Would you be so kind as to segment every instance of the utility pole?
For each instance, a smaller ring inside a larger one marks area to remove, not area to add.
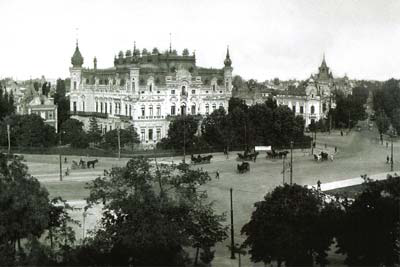
[[[62,138],[61,140],[62,136],[62,131],[60,131],[59,144],[60,145],[59,152],[59,173],[60,181],[64,180],[63,179],[62,174],[62,155],[61,150],[62,140],[61,142]]]
[[[184,123],[183,136],[183,163],[185,163],[186,155],[186,119],[185,110],[183,113],[184,118],[183,116]]]
[[[391,171],[393,171],[393,166],[394,168],[393,163],[394,165],[393,152],[393,131],[391,134]]]
[[[10,126],[11,125],[7,124],[7,129],[8,143],[8,155],[12,154],[10,153],[11,151],[10,134]]]
[[[285,157],[283,157],[283,168],[282,172],[283,176],[283,186],[285,183],[285,169],[286,171],[285,162]]]
[[[231,216],[231,259],[235,259],[235,251],[234,234],[233,217],[233,202],[232,193],[233,189],[231,187],[230,189],[230,198]]]
[[[291,151],[290,166],[290,185],[292,185],[293,177],[292,178],[293,174],[293,141],[291,141],[290,145]]]
[[[120,137],[120,126],[118,125],[117,129],[118,145],[118,158],[120,161],[121,152]]]

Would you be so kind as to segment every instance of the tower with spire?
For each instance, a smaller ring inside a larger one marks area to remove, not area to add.
[[[325,52],[323,55],[323,59],[321,65],[320,64],[318,75],[317,73],[318,80],[328,80],[333,78],[328,66],[327,65],[325,58]]]
[[[233,68],[231,67],[232,63],[232,61],[230,58],[229,49],[229,45],[227,48],[226,56],[224,62],[224,74],[225,84],[225,88],[227,91],[231,91],[232,87],[232,74]]]
[[[82,70],[82,66],[84,62],[84,59],[79,49],[78,40],[76,42],[76,47],[73,56],[71,57],[71,61],[72,67],[70,68],[71,82],[71,86],[70,90],[72,91],[75,90],[79,90],[81,83]]]

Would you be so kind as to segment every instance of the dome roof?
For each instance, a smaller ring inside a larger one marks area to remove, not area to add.
[[[71,59],[71,64],[72,62],[73,67],[82,67],[84,60],[79,50],[78,44],[77,42],[75,51]]]

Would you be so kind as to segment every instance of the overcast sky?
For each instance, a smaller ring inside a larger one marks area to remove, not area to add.
[[[208,67],[222,67],[228,44],[235,73],[247,79],[252,78],[262,81],[276,77],[283,79],[295,78],[303,79],[316,72],[325,52],[328,65],[335,76],[342,76],[346,73],[350,78],[384,80],[392,77],[400,78],[400,1],[312,0],[241,1],[191,0],[114,0],[110,1],[78,0],[51,0],[47,1],[27,0],[0,0],[0,27],[2,35],[0,48],[0,77],[12,77],[22,79],[44,75],[49,78],[65,77],[69,76],[70,59],[74,51],[78,28],[79,47],[84,59],[84,66],[92,68],[94,55],[98,60],[98,68],[112,67],[114,55],[123,50],[132,49],[135,40],[139,49],[157,47],[162,51],[169,48],[169,33],[172,33],[172,47],[180,52],[184,49],[196,50],[197,65]]]

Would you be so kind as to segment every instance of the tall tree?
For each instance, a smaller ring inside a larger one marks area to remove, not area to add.
[[[263,201],[255,203],[256,208],[251,217],[250,222],[243,226],[242,231],[247,237],[244,244],[250,248],[251,261],[258,262],[262,261],[266,264],[275,261],[280,265],[284,262],[286,266],[313,266],[313,255],[317,255],[317,263],[326,264],[326,252],[332,243],[333,233],[325,231],[330,226],[334,226],[336,222],[335,216],[328,216],[330,220],[324,221],[327,215],[331,214],[338,209],[331,205],[327,206],[322,201],[317,192],[298,185],[290,185],[286,184],[276,188],[265,196]],[[324,208],[329,206],[329,212]],[[328,226],[321,223],[330,223]]]
[[[209,248],[226,237],[226,228],[220,223],[224,217],[214,213],[211,203],[207,203],[207,194],[197,191],[198,187],[210,180],[209,174],[200,170],[192,170],[185,163],[178,166],[161,165],[151,166],[145,158],[134,158],[129,161],[125,167],[114,168],[104,176],[96,179],[89,184],[90,193],[88,204],[104,203],[101,225],[93,237],[87,240],[83,249],[92,253],[93,257],[84,259],[80,264],[105,264],[109,265],[160,266],[182,265],[185,259],[183,247],[188,246]]]
[[[62,140],[63,144],[71,144],[72,147],[77,148],[87,148],[89,144],[88,143],[89,141],[87,135],[84,131],[83,128],[83,124],[81,121],[74,119],[67,119],[61,126],[60,133],[58,134],[62,134]]]
[[[199,121],[197,117],[190,115],[185,115],[179,116],[174,117],[169,126],[167,138],[163,139],[163,144],[166,148],[170,148],[179,150],[183,149],[184,145],[187,151],[194,148],[197,140],[196,135],[198,129]]]
[[[386,180],[365,183],[365,188],[361,194],[357,196],[354,202],[346,208],[344,217],[340,224],[342,226],[337,236],[338,252],[346,255],[346,264],[353,266],[394,266],[399,263],[400,239],[400,177],[390,177]]]
[[[54,102],[57,106],[58,116],[58,127],[60,128],[61,125],[69,118],[70,102],[68,97],[66,97],[66,85],[64,80],[60,79],[58,79],[56,85],[56,91],[54,97]]]
[[[377,126],[380,135],[380,139],[382,143],[383,141],[383,134],[388,130],[390,125],[390,121],[389,119],[383,110],[381,110],[376,114],[376,118],[375,122]]]
[[[102,133],[100,128],[99,127],[96,117],[91,117],[89,120],[89,129],[87,133],[89,140],[95,144],[99,144],[101,142],[102,138]]]

